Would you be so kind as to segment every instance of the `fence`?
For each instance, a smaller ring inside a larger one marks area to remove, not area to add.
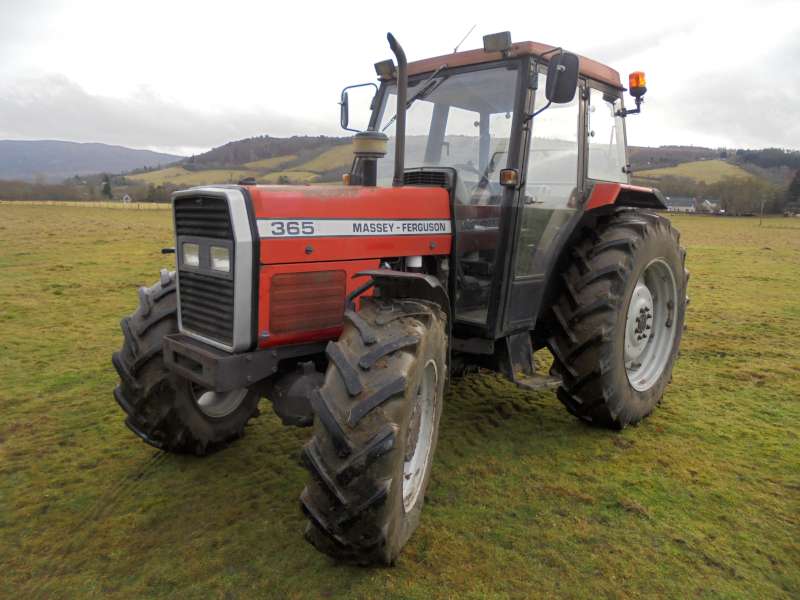
[[[108,208],[138,210],[160,210],[169,209],[171,205],[168,203],[134,203],[90,201],[64,201],[42,200],[0,200],[0,204],[30,205],[49,206],[62,206],[83,207]]]

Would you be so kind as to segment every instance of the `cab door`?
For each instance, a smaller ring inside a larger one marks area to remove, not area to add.
[[[572,102],[565,104],[553,104],[532,119],[528,136],[527,158],[523,172],[524,178],[517,208],[515,244],[511,264],[512,283],[505,312],[504,331],[509,332],[527,326],[533,328],[554,256],[569,236],[579,215],[580,202],[583,192],[583,176],[582,149],[585,142],[584,126],[585,104],[583,100],[586,86],[582,79]],[[547,75],[543,71],[538,74],[538,84],[534,102],[534,112],[544,107],[547,102],[544,96]]]

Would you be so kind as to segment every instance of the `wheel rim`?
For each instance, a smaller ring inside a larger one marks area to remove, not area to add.
[[[429,360],[424,369],[422,379],[416,394],[407,434],[403,478],[403,501],[405,512],[410,511],[416,503],[420,494],[430,458],[431,449],[434,435],[435,406],[438,378],[438,371],[434,360]]]
[[[625,342],[624,357],[627,376],[631,386],[638,391],[646,391],[655,385],[663,373],[670,359],[676,335],[675,323],[677,315],[677,288],[673,271],[664,259],[659,258],[653,260],[646,266],[637,282],[629,301],[625,329]]]
[[[225,392],[217,392],[192,384],[192,392],[195,403],[200,411],[206,416],[210,418],[222,418],[232,413],[240,406],[248,392],[247,388],[241,388]]]

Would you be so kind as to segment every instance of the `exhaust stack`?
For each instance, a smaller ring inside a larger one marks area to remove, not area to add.
[[[397,59],[397,107],[395,129],[396,140],[395,145],[395,163],[393,181],[393,187],[399,187],[403,185],[404,177],[404,161],[407,93],[408,83],[407,62],[404,50],[391,33],[387,33],[387,38],[391,49]]]

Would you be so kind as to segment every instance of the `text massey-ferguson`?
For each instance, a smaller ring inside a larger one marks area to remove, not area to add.
[[[594,425],[620,428],[645,418],[661,399],[671,375],[683,328],[688,275],[678,233],[656,210],[665,208],[658,190],[630,185],[625,136],[626,116],[640,112],[645,75],[633,72],[628,83],[637,109],[625,109],[619,74],[609,67],[541,43],[512,43],[507,32],[484,37],[484,48],[409,63],[394,37],[388,38],[396,59],[376,63],[378,83],[346,87],[341,96],[341,125],[353,132],[354,161],[341,186],[295,186],[228,185],[193,188],[173,195],[176,271],[164,270],[155,286],[139,289],[139,309],[121,322],[125,343],[112,359],[121,380],[113,395],[127,414],[126,425],[145,441],[166,451],[207,454],[240,437],[262,398],[268,400],[285,424],[314,427],[302,454],[311,476],[299,499],[308,521],[305,535],[318,549],[340,559],[364,563],[392,563],[418,524],[429,479],[448,378],[479,367],[498,371],[520,386],[533,389],[553,387],[568,411]],[[350,127],[350,94],[368,93],[372,111],[362,132]],[[546,347],[554,360],[548,377],[534,372],[533,352]]]

